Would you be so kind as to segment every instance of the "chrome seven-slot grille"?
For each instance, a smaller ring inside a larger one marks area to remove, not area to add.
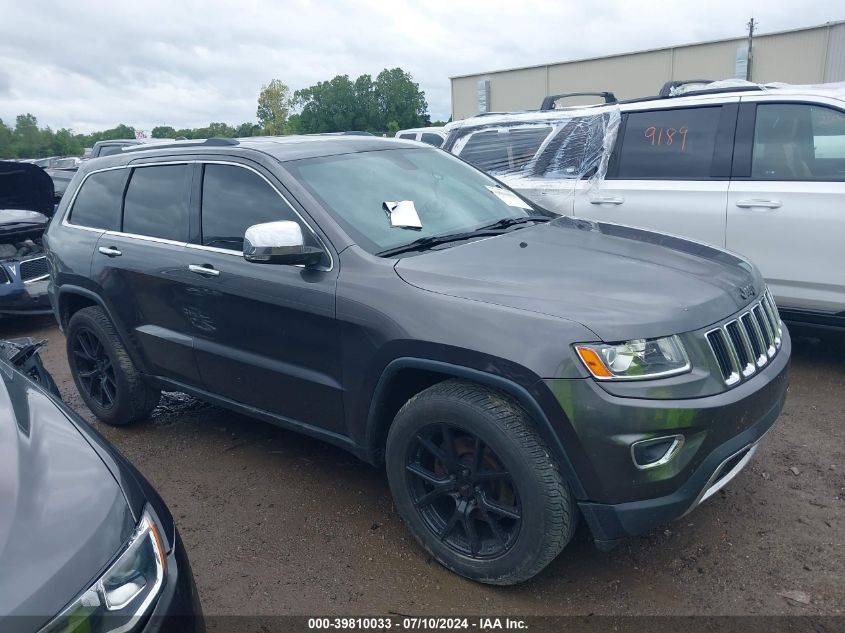
[[[769,363],[781,346],[782,326],[773,297],[767,288],[761,299],[750,305],[746,311],[719,327],[706,333],[706,337],[719,366],[726,385],[733,385],[752,376],[760,369]]]
[[[19,266],[19,272],[22,282],[27,283],[49,278],[49,269],[46,257],[40,257],[21,262]]]

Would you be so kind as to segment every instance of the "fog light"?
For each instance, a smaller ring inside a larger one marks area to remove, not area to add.
[[[666,464],[677,455],[684,443],[684,435],[674,435],[638,441],[631,445],[631,451],[632,459],[636,468],[640,470],[645,470],[657,467]]]

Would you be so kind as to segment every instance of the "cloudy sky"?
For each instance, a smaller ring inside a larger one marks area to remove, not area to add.
[[[426,94],[432,119],[447,119],[451,110],[449,76],[742,35],[748,19],[753,13],[763,33],[845,19],[842,0],[733,0],[683,1],[605,0],[598,2],[563,0],[423,0],[237,0],[182,0],[129,2],[82,0],[49,2],[0,0],[0,119],[11,124],[18,113],[32,112],[41,124],[87,132],[123,123],[147,130],[158,124],[195,128],[216,120],[233,124],[255,120],[256,100],[261,85],[277,77],[295,90],[338,75],[377,74],[382,68],[398,66],[410,72]]]

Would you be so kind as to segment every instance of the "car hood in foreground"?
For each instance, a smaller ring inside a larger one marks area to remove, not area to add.
[[[43,617],[45,622],[92,582],[128,539],[134,528],[134,519],[123,493],[113,475],[93,448],[52,399],[0,357],[0,615],[5,616],[27,615]]]
[[[650,338],[700,329],[739,311],[764,289],[761,276],[750,263],[725,251],[677,237],[617,225],[561,218],[552,222],[498,236],[402,259],[396,266],[397,273],[409,284],[434,292],[551,315],[576,321],[595,332],[601,340],[612,342],[638,338]]]
[[[32,164],[9,161],[0,161],[0,209],[12,209],[36,211],[49,217],[53,215],[55,202],[53,180],[42,168]]]

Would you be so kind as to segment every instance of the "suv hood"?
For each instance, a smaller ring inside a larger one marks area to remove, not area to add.
[[[0,161],[0,209],[12,209],[34,211],[38,212],[48,217],[52,217],[54,210],[54,188],[52,179],[42,168],[32,164],[7,161]]]
[[[0,344],[0,617],[24,615],[43,617],[45,622],[57,613],[81,591],[87,588],[124,544],[134,530],[134,519],[123,493],[112,474],[92,447],[51,397],[6,360],[19,354],[25,347],[3,340]],[[31,375],[37,375],[41,381],[53,382],[37,360],[37,368],[29,357],[24,368]],[[24,626],[27,620],[11,620]]]
[[[761,292],[765,286],[758,271],[749,262],[725,251],[685,239],[619,225],[561,218],[546,224],[400,260],[395,269],[405,282],[429,291],[560,317],[579,322],[607,342],[671,335],[703,328],[740,310]]]

